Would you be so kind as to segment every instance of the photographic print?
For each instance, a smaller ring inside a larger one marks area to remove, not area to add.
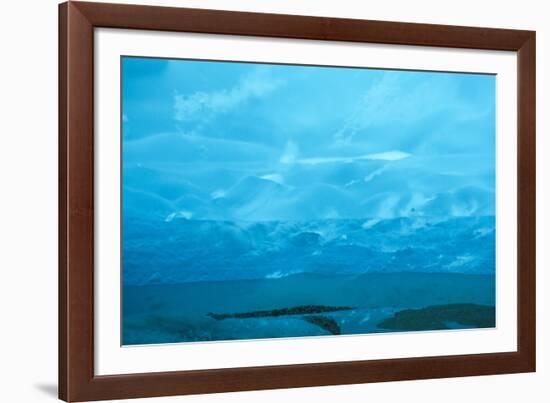
[[[217,341],[421,331],[442,331],[495,327],[495,263],[496,75],[463,73],[133,57],[121,57],[122,194],[122,345]]]

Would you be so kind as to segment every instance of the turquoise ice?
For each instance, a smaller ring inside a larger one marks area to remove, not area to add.
[[[484,327],[495,305],[495,75],[184,60],[124,57],[122,61],[122,218],[123,344],[132,344],[304,336],[336,332],[344,334],[415,330],[386,320],[406,309],[420,309],[408,315],[454,315],[441,322],[421,319],[427,328]],[[217,321],[207,313],[233,313],[296,308],[308,306],[351,306],[353,310]],[[392,329],[379,327],[383,323],[392,323]]]

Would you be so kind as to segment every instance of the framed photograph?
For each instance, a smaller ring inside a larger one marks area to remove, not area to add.
[[[535,371],[535,32],[527,31],[98,3],[68,2],[59,7],[59,398],[69,402],[511,373]]]

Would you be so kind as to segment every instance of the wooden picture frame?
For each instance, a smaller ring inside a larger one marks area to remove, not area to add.
[[[59,398],[66,401],[83,401],[315,386],[527,372],[535,371],[535,80],[535,32],[529,31],[359,20],[256,13],[79,2],[69,2],[59,5]],[[517,272],[518,310],[517,314],[518,350],[514,352],[290,365],[100,376],[94,374],[94,100],[94,29],[98,27],[305,39],[493,50],[516,51],[518,60],[518,125],[517,129],[518,159]]]

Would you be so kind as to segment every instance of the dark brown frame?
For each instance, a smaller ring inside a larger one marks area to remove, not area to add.
[[[535,345],[535,97],[535,32],[528,31],[419,24],[194,9],[72,2],[59,5],[59,398],[70,402],[97,400],[345,384],[526,372],[535,371],[536,354]],[[514,352],[311,364],[103,376],[94,376],[94,282],[94,194],[93,101],[94,31],[96,27],[118,28],[342,41],[515,51],[518,55],[518,195],[518,351]]]

